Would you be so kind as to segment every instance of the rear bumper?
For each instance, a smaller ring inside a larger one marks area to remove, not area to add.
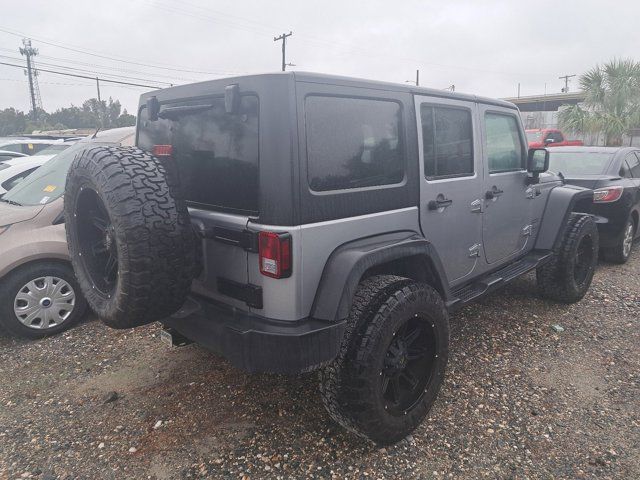
[[[293,374],[312,370],[333,360],[337,355],[345,329],[345,322],[329,322],[308,318],[295,321],[286,321],[263,318],[223,306],[201,297],[191,296],[178,313],[160,321],[163,325],[174,329],[182,335],[198,344],[223,356],[235,366],[249,372],[265,372]]]

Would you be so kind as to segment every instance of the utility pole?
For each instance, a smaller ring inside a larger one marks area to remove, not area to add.
[[[274,41],[282,41],[282,71],[284,72],[286,69],[287,64],[286,63],[286,38],[292,36],[292,32],[291,30],[288,34],[284,33],[278,37],[274,37]]]
[[[31,104],[32,108],[32,115],[34,120],[37,120],[37,116],[38,108],[42,108],[42,107],[37,79],[37,72],[32,58],[38,55],[38,50],[32,47],[30,39],[24,38],[22,42],[24,47],[20,47],[19,52],[26,57],[27,67],[26,73],[28,77]]]
[[[417,69],[416,72],[416,86],[419,86],[419,69]]]
[[[100,86],[99,81],[99,77],[96,76],[97,95],[98,101],[101,102]]]
[[[572,75],[568,75],[557,77],[562,80],[563,78],[565,81],[565,86],[562,90],[561,88],[562,93],[568,93],[569,91],[568,82],[569,84],[569,79],[574,77],[578,75],[574,74]]]

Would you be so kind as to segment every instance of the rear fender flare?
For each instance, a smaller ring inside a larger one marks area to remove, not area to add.
[[[449,285],[440,259],[432,244],[414,232],[402,231],[357,240],[344,244],[333,251],[326,263],[316,294],[311,313],[312,318],[330,321],[339,321],[348,317],[354,294],[364,274],[373,267],[404,258],[412,257],[419,261],[424,261],[435,278],[436,285],[431,285],[442,294],[444,302],[450,299]]]

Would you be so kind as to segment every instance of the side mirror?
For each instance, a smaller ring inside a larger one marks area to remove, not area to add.
[[[232,84],[225,87],[225,109],[226,113],[230,114],[234,114],[238,112],[239,108],[240,101],[239,84]]]
[[[528,150],[527,165],[527,171],[532,174],[529,183],[538,183],[539,179],[539,174],[547,171],[549,167],[549,151],[543,148],[533,148]]]
[[[151,96],[153,97],[148,98],[146,102],[147,113],[149,121],[157,121],[160,108],[159,102],[156,96]]]

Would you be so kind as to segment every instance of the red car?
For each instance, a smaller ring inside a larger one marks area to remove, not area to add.
[[[539,148],[559,146],[583,146],[583,141],[579,140],[567,140],[563,133],[557,129],[530,129],[525,131],[529,148]]]

